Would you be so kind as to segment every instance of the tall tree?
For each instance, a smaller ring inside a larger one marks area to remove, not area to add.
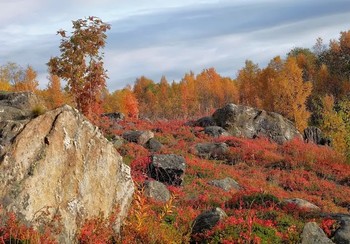
[[[61,42],[60,46],[61,55],[50,59],[48,63],[50,73],[66,80],[69,91],[72,95],[78,109],[82,111],[85,115],[90,116],[99,105],[101,101],[101,95],[103,90],[106,86],[106,80],[107,76],[106,71],[103,67],[103,59],[104,55],[101,49],[104,48],[106,41],[106,36],[105,32],[110,29],[110,25],[105,23],[100,19],[96,17],[91,17],[72,21],[74,30],[71,34],[71,36],[67,36],[66,31],[62,30],[58,31],[61,37]]]
[[[274,106],[277,111],[285,116],[295,122],[298,130],[303,131],[307,126],[308,119],[310,114],[306,107],[306,99],[310,96],[312,89],[312,84],[309,82],[304,82],[302,76],[302,69],[298,67],[297,61],[295,57],[289,57],[285,62],[282,70],[279,75],[279,83],[277,84],[275,105]]]
[[[61,87],[61,82],[59,77],[55,75],[50,75],[49,80],[48,86],[47,86],[45,99],[47,104],[48,108],[55,108],[60,106],[64,103],[66,99]]]
[[[25,75],[25,71],[24,70],[21,66],[17,64],[12,62],[8,62],[7,64],[0,66],[0,89],[3,90],[7,91],[12,90],[12,87],[23,80]]]
[[[332,94],[334,97],[336,102],[340,100],[350,92],[350,29],[349,31],[341,32],[340,35],[339,40],[331,40],[329,44],[329,48],[323,51],[318,57],[318,61],[319,65],[325,64],[327,67],[331,78],[327,86],[329,90],[328,94]]]
[[[151,118],[157,113],[159,107],[156,95],[156,87],[157,87],[153,80],[149,79],[144,76],[139,77],[141,78],[137,78],[134,84],[133,88],[133,92],[138,102],[139,109],[141,112],[140,116]]]
[[[245,67],[238,71],[237,81],[239,88],[240,93],[240,97],[239,99],[241,104],[246,105],[257,107],[261,107],[261,101],[258,96],[258,78],[261,71],[260,70],[257,64],[255,64],[250,60],[246,60],[245,65]]]
[[[24,73],[25,73],[23,79],[19,81],[18,81],[13,85],[14,91],[25,91],[36,92],[38,87],[39,83],[37,79],[37,74],[35,70],[30,66],[28,66]]]
[[[300,48],[295,48],[290,51],[287,56],[290,57],[295,57],[298,65],[303,71],[303,80],[305,81],[309,81],[313,83],[314,83],[314,78],[316,70],[316,56],[310,49],[304,48],[302,48],[298,47]]]
[[[339,104],[339,114],[343,121],[345,125],[346,133],[345,131],[346,150],[346,156],[349,163],[350,163],[350,99],[343,99]]]
[[[333,96],[328,95],[323,98],[323,111],[321,127],[322,131],[328,136],[332,139],[332,145],[335,150],[345,155],[347,150],[347,146],[346,137],[347,133],[346,129],[346,125],[343,120],[340,114],[335,111],[334,108],[335,101]]]

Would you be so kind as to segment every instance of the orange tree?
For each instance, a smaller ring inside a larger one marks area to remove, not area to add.
[[[57,32],[61,37],[61,43],[59,47],[61,52],[60,57],[52,57],[48,63],[50,73],[59,77],[67,81],[67,85],[77,107],[77,108],[87,116],[91,118],[94,113],[96,113],[96,108],[100,106],[101,98],[101,94],[106,85],[107,74],[103,67],[103,53],[99,50],[104,47],[106,42],[106,36],[105,32],[110,29],[110,25],[105,23],[100,19],[96,17],[89,17],[85,19],[79,19],[73,22],[73,31],[71,36],[67,36],[65,29]]]

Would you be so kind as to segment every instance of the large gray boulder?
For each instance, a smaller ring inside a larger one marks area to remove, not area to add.
[[[149,171],[150,177],[166,184],[178,186],[182,184],[185,171],[186,167],[186,161],[182,156],[173,154],[164,154],[162,155],[153,155],[151,158],[151,162],[149,166]]]
[[[291,121],[285,118],[281,115],[273,112],[269,112],[250,107],[231,103],[222,108],[216,110],[212,116],[216,124],[226,130],[231,134],[235,136],[239,136],[249,138],[253,138],[261,136],[266,137],[278,143],[283,143],[296,137],[302,139],[301,134],[297,130]]]
[[[66,105],[46,113],[28,121],[11,140],[11,144],[7,145],[7,151],[0,160],[0,201],[7,211],[13,211],[25,222],[29,223],[38,216],[43,209],[49,209],[49,214],[40,216],[42,222],[33,224],[37,228],[41,228],[40,223],[49,223],[55,214],[61,215],[62,232],[57,238],[58,243],[74,243],[74,235],[86,219],[97,217],[101,212],[105,218],[118,208],[119,213],[116,220],[114,228],[118,232],[121,224],[128,211],[134,190],[134,186],[130,173],[130,168],[124,164],[121,157],[110,142],[102,135],[98,128],[94,126],[88,121],[76,110]]]
[[[305,224],[301,237],[301,244],[332,244],[335,243],[331,241],[326,235],[322,229],[318,226],[316,222],[310,222]]]

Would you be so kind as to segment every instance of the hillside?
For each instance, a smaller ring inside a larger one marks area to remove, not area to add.
[[[268,138],[261,136],[251,139],[233,136],[221,130],[217,136],[202,127],[196,122],[170,120],[166,121],[156,121],[133,119],[120,119],[114,114],[114,119],[106,120],[103,129],[105,135],[123,157],[124,163],[130,166],[132,178],[137,187],[129,212],[119,236],[113,230],[114,216],[106,219],[102,216],[91,219],[87,218],[75,238],[81,243],[248,243],[300,243],[311,224],[306,223],[316,222],[328,236],[338,243],[343,233],[349,238],[349,233],[345,231],[349,224],[350,174],[350,165],[346,163],[345,158],[329,147],[306,143],[297,138],[279,144]],[[58,228],[60,219],[56,219],[43,230],[36,231],[16,219],[15,215],[1,210],[2,218],[0,225],[0,243],[28,243],[55,243],[55,235],[63,229]],[[158,166],[167,160],[171,160],[172,164],[177,164],[178,168],[159,170],[153,175],[151,164]],[[325,238],[322,233],[312,229],[313,241]],[[199,225],[199,214],[204,218],[209,217],[209,222]],[[163,181],[165,185],[156,183],[155,179]],[[209,121],[208,117],[199,121]],[[320,242],[302,242],[306,243],[322,243]]]
[[[157,140],[162,143],[164,147],[157,153],[182,155],[187,163],[183,184],[181,187],[168,186],[172,196],[166,205],[153,202],[146,198],[142,186],[134,199],[130,220],[122,232],[122,240],[126,243],[185,243],[189,241],[191,229],[194,220],[201,212],[220,206],[229,216],[212,230],[197,239],[212,243],[298,243],[304,226],[307,222],[316,221],[330,237],[338,226],[337,222],[327,217],[329,213],[341,213],[348,214],[350,194],[349,182],[350,167],[341,156],[328,147],[305,143],[297,138],[280,146],[264,138],[254,139],[246,139],[230,136],[214,138],[203,133],[203,127],[184,127],[184,121],[171,121],[151,123],[146,121],[121,122],[123,129],[114,132],[120,136],[124,130],[152,130]],[[142,146],[134,143],[127,143],[118,148],[126,163],[131,165],[133,178],[140,186],[147,177],[147,165],[152,154]],[[208,142],[220,143],[224,142],[229,146],[228,152],[223,155],[219,153],[213,157],[209,155],[200,157],[194,154],[195,144]],[[282,204],[284,199],[300,198],[308,201],[320,207],[322,214],[296,208],[294,204]],[[238,183],[240,189],[234,188],[224,190],[209,183],[214,180],[220,180],[230,177]]]
[[[100,48],[105,46],[106,32],[111,26],[96,17],[74,20],[72,36],[68,36],[64,30],[57,32],[61,36],[60,55],[49,60],[50,81],[46,89],[39,89],[36,71],[30,65],[25,69],[12,62],[0,67],[0,243],[254,243],[350,243],[350,77],[349,73],[350,31],[341,32],[338,40],[330,40],[328,47],[318,38],[313,49],[295,47],[284,57],[276,56],[263,68],[248,59],[235,77],[222,77],[214,68],[204,69],[200,74],[186,73],[180,81],[168,82],[164,75],[158,84],[142,75],[134,84],[113,92],[108,91],[106,82],[107,76]],[[62,90],[61,81],[67,86]]]

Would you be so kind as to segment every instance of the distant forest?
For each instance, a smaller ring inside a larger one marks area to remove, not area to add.
[[[158,83],[144,76],[137,78],[134,84],[112,92],[102,85],[97,93],[93,95],[95,103],[89,103],[83,112],[90,118],[99,118],[100,113],[121,112],[131,119],[146,118],[153,120],[158,119],[191,119],[212,113],[216,109],[228,103],[233,103],[251,106],[270,111],[280,113],[295,123],[297,128],[301,131],[310,125],[317,126],[328,136],[332,139],[332,144],[336,150],[350,158],[350,30],[340,33],[339,39],[330,41],[327,46],[319,37],[312,49],[300,47],[293,48],[284,58],[278,56],[271,59],[267,67],[261,68],[251,60],[247,60],[244,67],[239,70],[235,78],[223,77],[213,68],[204,69],[201,73],[197,74],[190,72],[185,74],[179,82],[170,82],[163,76]],[[61,88],[61,79],[65,77],[51,72],[47,89],[39,89],[36,71],[30,66],[23,68],[14,62],[0,66],[0,91],[32,91],[42,98],[45,108],[51,109],[66,103],[77,107],[77,102],[72,93],[72,87]]]

